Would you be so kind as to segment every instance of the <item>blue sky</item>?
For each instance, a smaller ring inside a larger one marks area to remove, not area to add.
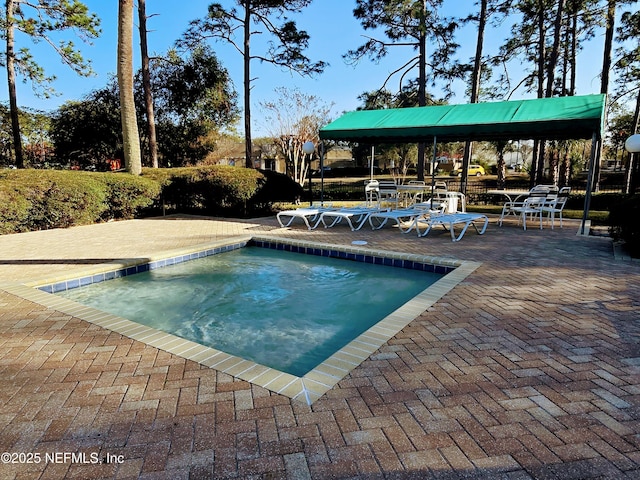
[[[364,32],[352,13],[355,6],[355,0],[318,0],[294,18],[299,28],[307,31],[311,37],[307,56],[313,60],[323,60],[331,64],[322,75],[311,79],[278,69],[268,64],[252,63],[252,76],[257,77],[252,92],[252,113],[254,117],[254,136],[265,131],[260,118],[258,102],[275,99],[274,89],[278,87],[299,88],[303,93],[317,95],[327,104],[334,104],[333,113],[334,117],[345,111],[352,110],[359,106],[357,98],[361,93],[379,88],[390,72],[404,64],[413,54],[409,47],[395,47],[388,58],[378,65],[365,58],[355,67],[345,64],[342,55],[350,49],[354,49],[364,42]],[[35,97],[29,84],[18,83],[18,102],[20,106],[36,108],[47,111],[55,109],[68,100],[79,99],[92,90],[103,87],[116,70],[117,0],[85,0],[85,4],[101,18],[102,35],[89,46],[67,33],[64,38],[72,38],[82,49],[84,56],[91,59],[96,76],[88,78],[79,77],[60,62],[51,48],[43,43],[32,48],[35,57],[45,68],[47,74],[58,77],[53,86],[61,95],[46,100]],[[204,16],[211,0],[147,0],[147,15],[155,15],[148,20],[150,54],[163,54],[186,29],[190,20]],[[598,32],[596,38],[584,52],[578,62],[579,74],[578,94],[599,93],[598,67],[601,63],[603,32]],[[231,46],[218,42],[212,45],[224,67],[228,69],[237,93],[242,94],[242,58]],[[461,47],[459,57],[467,61],[475,51],[476,25],[468,25],[457,35]],[[504,26],[501,30],[491,29],[487,32],[486,53],[494,52],[509,30]],[[469,100],[464,96],[465,86],[461,81],[454,84],[456,95],[450,103],[464,103]],[[475,9],[475,0],[447,0],[449,5],[470,10]],[[7,102],[6,71],[0,70],[0,101]],[[236,3],[231,0],[219,0],[224,6]],[[389,85],[397,89],[397,80]],[[514,98],[527,97],[524,92]],[[137,30],[134,34],[137,49]],[[513,73],[517,77],[516,66]]]

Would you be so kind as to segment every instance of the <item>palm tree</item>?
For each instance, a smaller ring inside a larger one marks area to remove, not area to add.
[[[129,173],[136,175],[141,174],[141,155],[134,97],[133,70],[133,14],[134,0],[119,0],[118,29],[117,74],[120,99],[124,157],[125,167]]]

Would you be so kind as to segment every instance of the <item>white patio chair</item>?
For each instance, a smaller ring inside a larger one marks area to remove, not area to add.
[[[393,181],[387,181],[383,180],[379,182],[379,195],[381,204],[383,203],[387,205],[391,204],[397,206],[398,204],[398,191],[396,183]]]
[[[562,228],[563,216],[563,211],[571,191],[571,187],[562,187],[554,200],[546,202],[541,208],[541,215],[547,212],[547,217],[551,222],[551,228],[554,229],[554,225],[555,215],[558,214],[560,222],[560,228]]]
[[[379,186],[379,182],[376,180],[370,180],[365,183],[365,198],[367,207],[379,206],[380,202]]]
[[[533,220],[537,215],[540,219],[540,229],[542,229],[542,208],[547,201],[548,191],[534,191],[532,190],[527,198],[522,201],[517,201],[505,202],[501,214],[499,221],[499,225],[502,226],[504,218],[509,215],[512,214],[518,217],[519,223],[522,222],[524,231],[526,228],[526,221],[528,216]]]

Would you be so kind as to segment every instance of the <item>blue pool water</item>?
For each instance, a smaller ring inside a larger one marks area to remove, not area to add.
[[[57,294],[92,307],[294,375],[301,376],[443,276],[439,274],[247,246],[233,251],[65,291]]]

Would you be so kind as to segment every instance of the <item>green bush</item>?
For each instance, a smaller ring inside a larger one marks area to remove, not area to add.
[[[61,228],[77,225],[93,223],[107,209],[106,196],[103,186],[88,174],[83,175],[79,172],[32,170],[16,170],[2,173],[0,188],[10,202],[2,205],[0,216],[3,220],[3,232],[7,233],[42,229]]]
[[[25,188],[18,182],[13,179],[5,178],[0,174],[0,234],[7,234],[28,231],[28,220],[31,203],[27,200],[29,188]]]
[[[162,204],[170,206],[175,212],[230,216],[241,216],[270,213],[273,202],[284,200],[290,201],[302,193],[301,188],[286,176],[272,172],[261,172],[251,169],[223,166],[208,166],[171,169],[144,169],[142,177],[134,176],[124,173],[45,170],[0,170],[0,234],[16,233],[35,230],[67,227],[117,219],[128,219],[148,213]]]
[[[152,204],[159,197],[160,187],[155,181],[140,178],[123,173],[96,173],[72,171],[40,170],[8,170],[0,173],[0,233],[4,234],[55,228],[64,228],[75,225],[91,224],[103,220],[133,218],[142,208]]]
[[[640,217],[640,195],[633,195],[622,200],[611,207],[609,217],[610,230],[613,237],[619,240],[623,240],[632,257],[636,258],[640,258],[640,224],[638,220]]]
[[[97,173],[96,175],[106,188],[108,209],[102,215],[102,220],[123,219],[128,219],[133,218],[143,212],[146,207],[150,207],[160,197],[161,189],[161,185],[157,182],[151,179],[141,177],[122,173],[115,174],[111,173]]]
[[[199,213],[211,215],[244,215],[247,208],[247,203],[262,185],[264,178],[262,174],[256,170],[229,166],[204,166],[202,167],[188,167],[168,169],[143,169],[143,177],[150,178],[162,185],[162,199],[163,203],[178,212],[193,213]]]
[[[255,194],[248,200],[247,213],[254,216],[261,215],[273,214],[273,204],[276,202],[293,202],[304,195],[303,188],[289,176],[269,170],[260,170],[264,178]]]

